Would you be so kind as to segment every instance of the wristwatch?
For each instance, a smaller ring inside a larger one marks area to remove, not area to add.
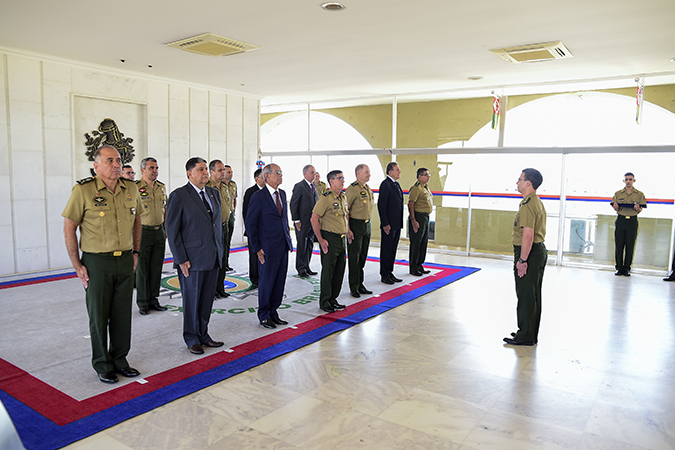
[[[134,250],[133,249],[132,254],[139,255],[140,257],[140,252],[138,250]]]
[[[520,258],[519,257],[518,262],[522,264],[523,263],[527,263],[527,260],[522,260],[524,259]]]

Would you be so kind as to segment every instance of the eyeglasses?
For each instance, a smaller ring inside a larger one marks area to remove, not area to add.
[[[283,175],[283,172],[279,170],[275,171],[272,172],[272,173],[279,176]]]
[[[522,181],[527,181],[527,180],[522,178],[518,178],[517,183],[518,183]]]
[[[335,179],[342,181],[344,181],[345,178],[343,177],[336,177]]]

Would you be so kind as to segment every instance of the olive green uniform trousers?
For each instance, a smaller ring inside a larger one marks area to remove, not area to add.
[[[546,248],[543,243],[534,243],[528,257],[528,265],[526,274],[522,278],[519,277],[516,265],[521,253],[521,246],[514,246],[514,269],[516,292],[518,300],[517,309],[517,314],[518,330],[514,338],[516,340],[537,343],[541,317],[542,303],[541,293],[543,280],[544,271],[548,256]]]
[[[346,264],[346,240],[345,236],[322,230],[321,233],[323,238],[328,241],[328,253],[324,253],[321,249],[321,261],[322,267],[320,281],[320,308],[326,308],[337,303],[336,299],[340,295]]]

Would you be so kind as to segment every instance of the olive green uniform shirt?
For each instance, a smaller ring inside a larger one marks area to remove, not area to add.
[[[220,187],[218,187],[214,181],[210,178],[206,185],[207,186],[212,187],[220,192],[221,203],[222,223],[225,223],[229,221],[230,213],[230,192],[227,185],[223,182],[220,183]]]
[[[316,188],[319,194],[319,195],[323,195],[328,189],[326,183],[320,181],[318,186],[315,185]]]
[[[143,207],[141,210],[141,224],[147,226],[158,226],[164,223],[167,198],[165,185],[161,182],[155,180],[154,188],[151,188],[143,178],[135,182],[138,189]]]
[[[237,197],[237,186],[234,180],[230,180],[229,184],[226,184],[228,191],[229,196],[228,201],[228,205],[230,213],[234,213],[235,209],[235,201]]]
[[[634,188],[630,194],[628,194],[625,188],[616,192],[613,197],[611,203],[628,204],[634,204],[636,203],[644,207],[646,204],[646,198],[642,192]],[[619,206],[618,215],[629,216],[637,216],[638,212],[632,207]]]
[[[431,214],[433,207],[432,194],[427,186],[423,185],[418,181],[410,188],[409,193],[409,201],[415,202],[413,206],[415,212]]]
[[[347,226],[348,206],[346,196],[341,193],[336,196],[330,189],[321,196],[320,196],[312,212],[320,216],[320,230],[342,235],[347,233]]]
[[[349,206],[349,214],[350,218],[369,221],[372,216],[372,212],[374,197],[372,190],[367,186],[355,181],[349,186],[347,188],[345,193],[347,202]]]
[[[526,227],[534,229],[534,243],[540,243],[544,242],[546,231],[546,212],[542,202],[536,193],[527,194],[520,203],[519,209],[515,217],[512,236],[512,245],[522,246],[523,228]]]
[[[61,216],[80,224],[80,249],[84,252],[99,253],[131,250],[133,245],[133,227],[136,216],[143,208],[140,195],[134,182],[123,178],[119,179],[114,193],[110,191],[99,177],[91,177],[79,181],[72,189],[71,196]]]

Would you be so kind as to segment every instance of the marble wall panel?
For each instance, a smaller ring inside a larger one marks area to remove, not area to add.
[[[15,245],[16,249],[34,248],[41,247],[46,250],[46,243],[45,200],[15,200],[13,202],[14,209]]]
[[[48,222],[48,244],[49,266],[51,268],[62,268],[71,266],[71,262],[67,252],[63,230],[64,222],[63,224],[63,217],[62,220],[58,222]]]
[[[208,160],[209,156],[209,145],[208,132],[209,128],[207,122],[197,121],[190,121],[190,157],[199,156]]]
[[[185,164],[189,158],[189,139],[179,139],[171,138],[169,145],[169,163],[172,169],[169,177],[165,178],[164,177],[165,183],[168,181],[170,191],[185,184],[187,180],[185,168]]]
[[[9,100],[9,111],[10,147],[12,151],[42,151],[42,113],[40,103],[16,100]],[[37,90],[40,90],[38,85]]]
[[[259,121],[259,110],[258,106],[259,102],[257,100],[245,98],[243,104],[243,140],[244,144],[257,143],[258,139]]]
[[[169,134],[170,138],[185,139],[189,138],[189,103],[185,100],[171,98],[169,105]]]
[[[9,175],[9,152],[8,141],[7,124],[0,122],[0,176]],[[3,103],[0,99],[0,108],[3,108]]]
[[[43,109],[44,113],[43,118],[44,128],[52,128],[65,129],[69,130],[71,127],[71,109],[70,105],[71,99],[71,87],[70,83],[66,83],[50,80],[45,80],[43,84]]]
[[[7,173],[6,175],[0,175],[0,211],[4,212],[0,216],[0,226],[12,226],[12,207],[10,185],[10,177]],[[6,247],[0,247],[1,249]]]
[[[169,118],[169,86],[167,83],[157,82],[152,82],[148,82],[148,113],[150,117],[160,117]]]
[[[225,142],[226,138],[227,120],[227,110],[225,106],[211,104],[209,114],[209,137],[211,141],[221,141]]]
[[[190,121],[198,121],[207,122],[209,115],[209,92],[202,89],[190,88]]]
[[[228,127],[232,126],[235,127],[243,127],[243,97],[229,94],[227,100],[227,117]]]
[[[243,155],[243,135],[241,126],[230,126],[228,123],[227,132],[227,156],[228,160],[232,158],[236,158],[241,159]]]
[[[12,155],[12,162],[11,160],[12,171],[11,186],[13,201],[28,200],[40,200],[44,199],[44,180],[43,176],[44,170],[43,152],[15,151]]]
[[[47,246],[40,246],[42,247],[21,248],[16,250],[16,262],[17,272],[27,272],[40,270],[48,266]]]
[[[45,155],[44,155],[46,175],[60,175],[68,177],[69,183],[76,181],[72,173],[72,134],[70,129],[44,129],[44,143]]]
[[[189,87],[182,85],[171,84],[169,87],[169,96],[171,100],[178,100],[188,102],[189,100],[189,91],[190,91]]]
[[[209,102],[211,106],[215,106],[226,107],[227,105],[227,94],[220,92],[216,92],[212,91],[209,93],[210,97],[210,98]]]
[[[58,222],[63,223],[62,213],[70,197],[72,189],[75,183],[67,174],[58,174],[54,175],[47,175],[45,184],[46,188],[47,222]]]
[[[0,260],[0,274],[11,274],[16,272],[15,265],[15,260],[13,248],[13,227],[10,225],[0,225],[0,248],[7,249],[3,252],[3,256]]]
[[[8,96],[10,100],[16,100],[28,102],[41,103],[41,91],[40,87],[41,81],[41,64],[39,60],[11,55],[7,55]]]
[[[50,80],[58,82],[65,83],[70,85],[72,82],[72,67],[65,64],[56,63],[47,61],[43,61],[42,66],[42,74],[43,80]]]
[[[146,80],[125,76],[90,70],[91,69],[77,68],[73,68],[72,79],[72,86],[75,93],[96,97],[146,103],[148,99],[148,84]]]

